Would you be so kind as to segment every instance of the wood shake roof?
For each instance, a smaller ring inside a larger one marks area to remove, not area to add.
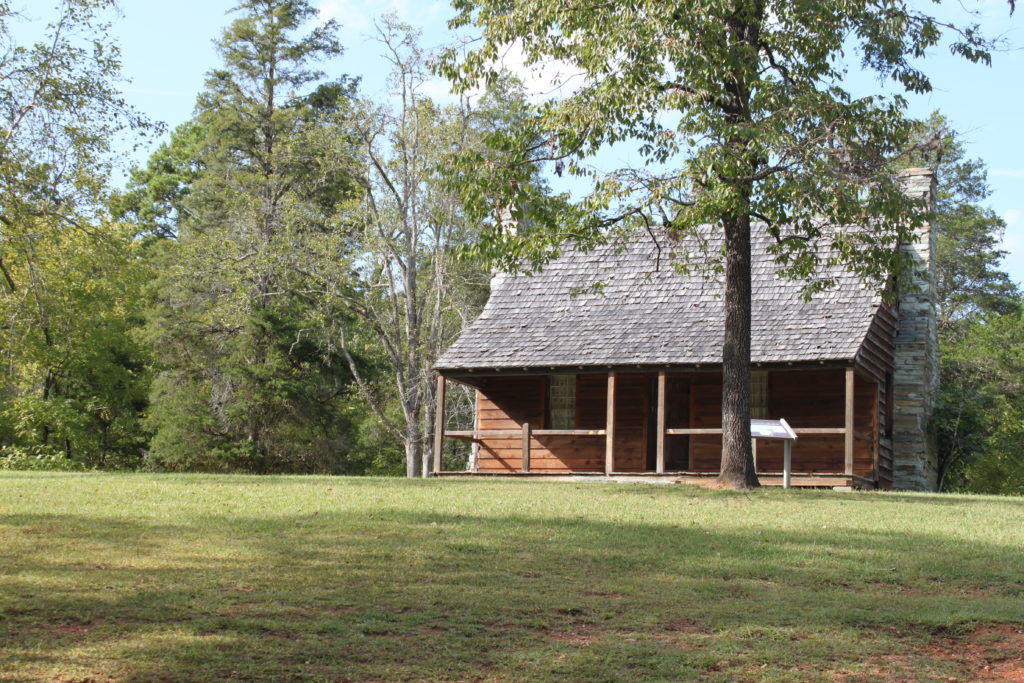
[[[569,249],[533,276],[495,276],[490,297],[481,315],[438,360],[434,367],[441,371],[596,366],[715,364],[721,362],[724,327],[723,285],[720,278],[696,272],[682,274],[673,266],[669,252],[697,254],[696,242],[671,244],[666,235],[657,236],[662,250],[659,267],[658,245],[648,236],[625,247],[605,246],[587,254]],[[800,297],[800,283],[778,277],[773,259],[766,251],[771,239],[761,224],[752,228],[752,362],[759,363],[853,360],[882,299],[849,271],[836,266],[823,274],[836,278],[837,285],[805,302]],[[598,292],[591,288],[597,282],[603,286]]]

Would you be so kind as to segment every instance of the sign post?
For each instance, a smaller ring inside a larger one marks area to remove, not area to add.
[[[794,431],[784,419],[776,420],[751,419],[751,436],[755,439],[761,438],[783,440],[784,448],[783,487],[787,489],[791,487],[792,452],[792,443],[796,440],[797,436]]]

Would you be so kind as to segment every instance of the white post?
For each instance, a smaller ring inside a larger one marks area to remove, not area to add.
[[[783,482],[783,488],[788,490],[791,486],[791,472],[792,450],[792,440],[788,439],[784,439],[784,459]]]

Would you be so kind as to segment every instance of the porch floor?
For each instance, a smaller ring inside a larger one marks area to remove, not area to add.
[[[449,479],[509,478],[528,479],[534,481],[598,481],[705,485],[718,476],[718,472],[668,472],[664,473],[644,472],[615,472],[608,474],[600,472],[489,472],[444,471],[431,475]],[[875,481],[855,475],[820,473],[791,473],[791,487],[842,488],[848,488],[865,490],[878,488]],[[782,473],[758,473],[758,478],[762,486],[782,487],[783,483]]]

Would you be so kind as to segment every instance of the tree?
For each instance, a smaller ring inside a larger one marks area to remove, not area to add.
[[[960,335],[943,339],[941,389],[936,418],[939,436],[941,485],[943,489],[957,489],[980,493],[1024,494],[1024,460],[1020,447],[1024,433],[1024,318],[1019,311],[1009,313],[988,315],[965,326]]]
[[[934,420],[938,437],[938,488],[967,488],[979,492],[1009,492],[1024,479],[1024,463],[1009,446],[1019,430],[1016,421],[1022,408],[1020,388],[1012,378],[1020,370],[1014,366],[1012,351],[1020,346],[1021,293],[999,264],[1005,254],[999,247],[1006,224],[994,211],[980,204],[990,195],[984,161],[968,158],[962,138],[937,111],[916,126],[913,163],[934,167],[940,180],[932,223],[938,237],[935,261],[940,370],[939,396]]]
[[[545,248],[520,244],[514,251],[536,253],[569,237],[586,247],[612,238],[611,227],[627,234],[658,222],[677,234],[714,224],[722,233],[725,300],[723,367],[723,449],[719,484],[731,487],[757,486],[750,445],[750,231],[752,221],[763,221],[776,240],[773,251],[782,275],[806,280],[808,295],[830,284],[815,276],[822,263],[843,262],[866,279],[879,284],[902,264],[896,248],[924,218],[923,209],[902,195],[887,165],[908,147],[910,130],[903,97],[853,97],[845,87],[845,52],[856,49],[863,67],[913,93],[929,92],[932,82],[914,63],[949,34],[952,51],[974,62],[989,62],[988,45],[973,26],[961,29],[942,23],[901,1],[833,0],[811,3],[756,0],[716,0],[710,4],[645,1],[614,3],[482,0],[456,0],[453,27],[479,26],[480,43],[463,56],[454,48],[446,52],[439,68],[463,90],[500,77],[496,60],[500,50],[513,43],[521,48],[528,66],[558,59],[566,70],[582,72],[581,86],[541,105],[531,123],[504,144],[521,152],[515,162],[479,179],[490,192],[494,226],[501,207],[516,207],[517,214],[530,214],[530,203],[518,200],[517,167],[553,160],[591,183],[591,191],[561,225],[535,220],[540,228],[522,239],[538,243],[547,226]],[[599,149],[615,143],[635,144],[644,164],[605,172],[584,165]],[[821,230],[821,224],[869,226],[869,230]],[[492,226],[491,241],[510,242]]]
[[[178,237],[158,244],[154,260],[159,274],[151,286],[153,304],[148,315],[147,338],[155,353],[158,371],[153,387],[150,423],[155,432],[149,462],[163,468],[268,471],[344,471],[348,420],[343,409],[350,381],[344,361],[324,344],[318,302],[311,292],[316,280],[303,255],[341,229],[337,212],[354,190],[349,151],[324,133],[350,104],[354,85],[348,78],[326,83],[314,63],[341,53],[332,21],[299,34],[317,12],[304,0],[242,0],[234,10],[238,15],[217,43],[224,66],[210,72],[204,92],[198,98],[194,123],[180,131],[136,178],[144,182],[150,208],[140,213],[128,200],[126,208],[144,219],[145,230]]]
[[[36,225],[36,235],[45,234],[45,239],[26,240],[18,233],[0,251],[9,262],[6,273],[11,281],[0,295],[0,361],[5,369],[0,394],[0,453],[66,458],[91,467],[137,467],[146,443],[140,420],[145,410],[148,383],[147,354],[134,336],[140,322],[143,270],[132,241],[132,225],[102,223],[91,226],[89,232],[72,229],[52,231],[41,219]]]
[[[348,272],[339,272],[335,283],[325,284],[323,303],[337,311],[351,311],[356,325],[338,324],[340,346],[363,397],[388,431],[404,445],[407,477],[426,475],[430,459],[434,388],[432,364],[443,349],[483,305],[486,274],[478,265],[456,258],[457,249],[471,242],[477,232],[474,224],[468,220],[458,197],[441,173],[457,149],[483,149],[481,140],[487,131],[506,124],[524,104],[514,89],[490,93],[476,109],[454,106],[440,107],[421,94],[427,73],[415,32],[392,16],[380,21],[378,42],[391,66],[391,102],[382,105],[366,102],[355,112],[349,129],[358,141],[361,195],[346,216],[353,224]],[[369,344],[381,349],[389,380],[373,382],[364,365],[370,354],[358,358],[353,351]],[[397,417],[388,407],[397,402]]]
[[[114,3],[103,0],[63,0],[36,44],[19,45],[14,27],[20,18],[6,2],[0,2],[0,366],[0,448],[43,455],[56,453],[91,464],[130,464],[142,452],[137,424],[143,408],[144,356],[129,334],[137,322],[138,271],[132,252],[132,233],[105,217],[109,178],[116,159],[111,146],[122,137],[144,134],[153,127],[126,106],[114,84],[120,79],[120,54],[98,17]]]
[[[994,211],[980,204],[991,195],[984,160],[968,158],[964,141],[942,114],[936,111],[928,119],[915,124],[913,149],[909,160],[912,164],[933,167],[939,180],[935,212],[931,220],[937,235],[937,252],[935,256],[937,314],[940,337],[947,338],[971,322],[992,313],[1008,313],[1017,309],[1020,293],[1000,263],[1006,253],[999,248],[1007,225]]]
[[[131,168],[126,191],[114,193],[108,202],[112,214],[117,218],[134,224],[140,236],[158,239],[177,239],[179,225],[191,218],[188,201],[193,185],[203,170],[201,148],[207,134],[195,120],[189,120],[177,127],[172,133],[169,141],[161,144],[149,159],[145,167]]]

